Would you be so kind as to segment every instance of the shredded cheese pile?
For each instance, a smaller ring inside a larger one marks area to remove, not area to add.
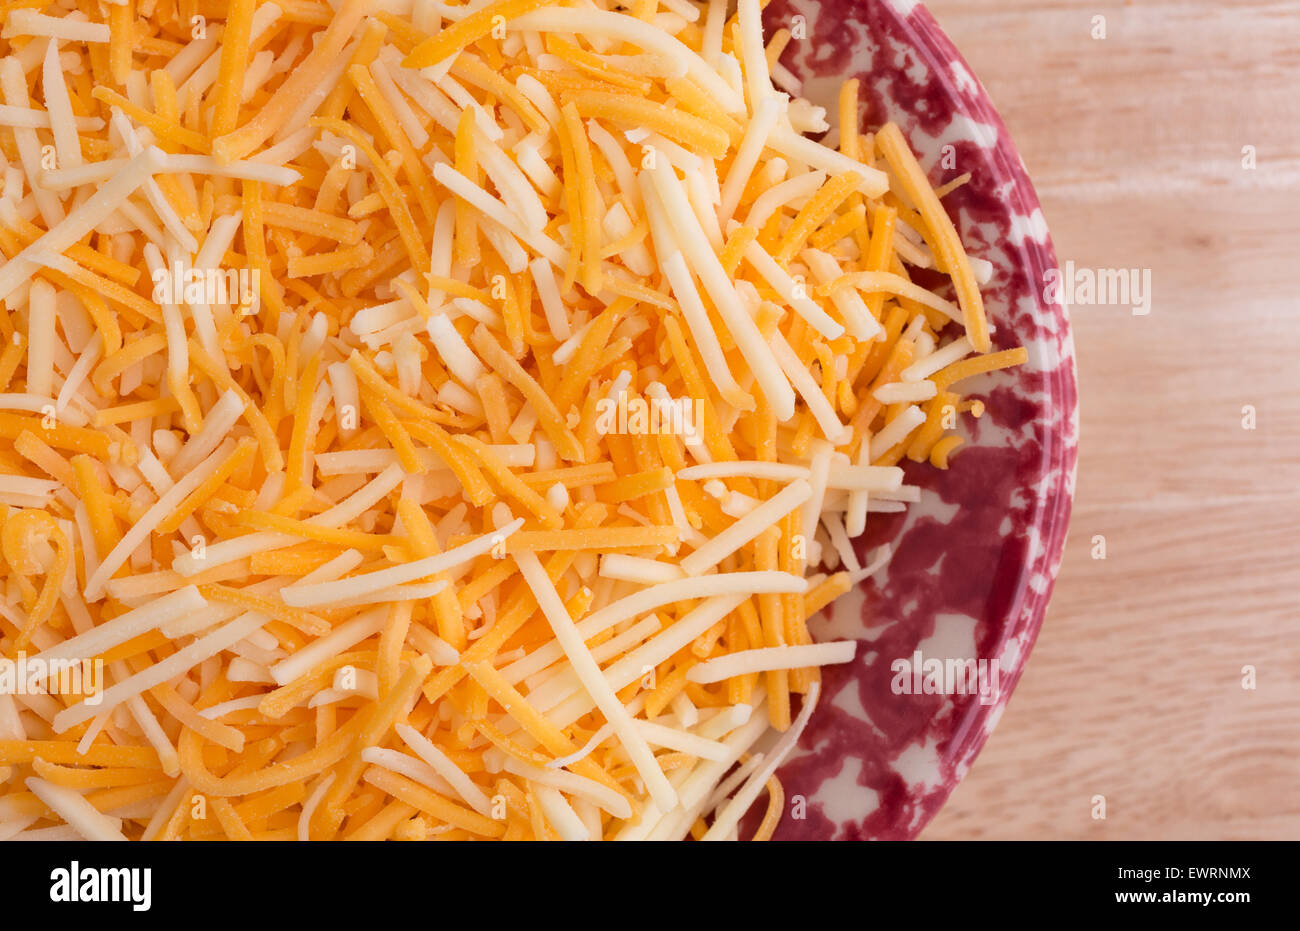
[[[860,135],[857,82],[843,85],[837,150],[809,139],[829,126],[778,59],[790,34],[763,39],[760,0],[547,0],[444,3],[439,0],[5,0],[0,5],[0,438],[0,665],[81,663],[81,689],[0,687],[0,838],[195,839],[729,839],[766,790],[769,803],[756,837],[771,837],[784,803],[775,774],[816,708],[821,667],[853,660],[854,642],[813,643],[807,619],[881,567],[888,547],[864,567],[852,547],[872,512],[900,511],[920,496],[898,465],[905,459],[947,468],[959,415],[983,410],[956,390],[960,380],[1025,361],[1024,350],[992,352],[979,287],[990,267],[967,256],[944,209],[930,184],[896,125]]]

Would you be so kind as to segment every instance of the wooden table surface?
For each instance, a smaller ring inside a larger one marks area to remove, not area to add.
[[[1001,723],[967,777],[925,833],[924,838],[1300,839],[1300,328],[1300,95],[1300,3],[1253,0],[933,0],[928,5],[999,105],[1038,189],[1062,265],[1151,269],[1153,301],[1148,317],[1115,307],[1077,306],[1072,311],[1080,374],[1082,437],[1077,494],[1064,564],[1045,626]],[[1105,820],[1093,818],[1095,796],[1105,797]],[[1257,687],[1243,688],[1243,667],[1253,667]],[[1106,559],[1092,558],[1097,536],[1105,537]],[[1104,15],[1106,39],[1094,39],[1095,17]]]

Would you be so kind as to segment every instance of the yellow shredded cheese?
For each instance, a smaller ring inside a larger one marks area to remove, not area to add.
[[[686,0],[377,4],[370,0],[234,0],[219,7],[131,0],[100,5],[22,1],[0,5],[0,407],[0,657],[101,664],[101,680],[49,681],[17,720],[0,704],[0,828],[99,839],[562,839],[728,837],[766,786],[770,803],[757,837],[774,835],[784,795],[774,772],[814,712],[822,667],[854,658],[854,642],[814,643],[806,620],[883,565],[857,566],[848,539],[872,529],[869,511],[918,500],[897,464],[903,457],[944,470],[962,440],[958,417],[985,407],[956,393],[964,379],[1027,362],[1026,350],[993,348],[974,270],[940,198],[969,177],[934,190],[897,126],[860,134],[856,80],[841,92],[839,151],[797,133],[816,110],[775,90],[799,83],[777,61],[791,34],[762,37],[761,0],[744,0],[730,22],[724,4]],[[923,285],[916,267],[948,275],[953,299]],[[214,818],[191,816],[192,794],[206,796]]]

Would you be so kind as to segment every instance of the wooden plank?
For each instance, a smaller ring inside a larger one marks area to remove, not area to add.
[[[1140,4],[1011,0],[934,0],[928,4],[997,102],[1038,187],[1061,260],[1083,268],[1150,268],[1154,301],[1148,317],[1111,307],[1076,307],[1073,312],[1083,401],[1080,476],[1069,545],[1050,614],[1019,689],[973,770],[923,836],[927,838],[1294,838],[1300,835],[1300,543],[1300,407],[1295,269],[1300,250],[1300,100],[1300,57],[1293,49],[1298,3],[1147,0]],[[1106,15],[1107,39],[1091,39],[1092,17]],[[1258,689],[1242,689],[1242,666],[1257,669]],[[1107,798],[1106,820],[1091,817],[1094,795]],[[1090,558],[1097,534],[1106,537],[1107,560]],[[1243,168],[1242,148],[1255,146],[1257,168]],[[1242,429],[1245,405],[1254,406],[1257,429]]]

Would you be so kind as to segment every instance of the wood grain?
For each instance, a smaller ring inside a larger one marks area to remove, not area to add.
[[[1036,184],[1061,259],[1086,268],[1150,268],[1154,300],[1147,317],[1114,307],[1073,307],[1083,406],[1078,492],[1064,564],[1046,625],[1001,723],[970,773],[925,833],[924,838],[1300,839],[1300,374],[1300,306],[1295,279],[1300,252],[1300,3],[1145,0],[1139,4],[1029,0],[933,0],[928,5],[997,102]],[[1258,688],[1242,688],[1244,666],[1256,668]],[[1091,817],[1096,795],[1106,798],[1105,820]],[[1106,17],[1106,39],[1091,37],[1097,15]],[[1096,535],[1105,536],[1106,559],[1092,558]],[[1245,146],[1254,146],[1257,168],[1242,167]],[[1242,428],[1246,405],[1255,410],[1256,430]]]

